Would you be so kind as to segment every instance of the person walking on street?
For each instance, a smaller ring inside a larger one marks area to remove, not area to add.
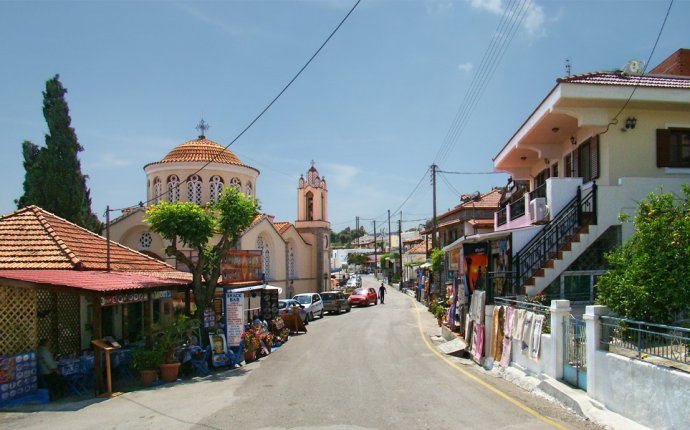
[[[382,282],[379,288],[379,297],[381,304],[384,304],[384,301],[386,290],[385,286],[384,288],[384,283]]]

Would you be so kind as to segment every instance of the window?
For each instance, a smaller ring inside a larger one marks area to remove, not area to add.
[[[599,177],[599,136],[594,136],[583,143],[570,154],[565,157],[565,165],[566,169],[564,173],[565,177],[582,177],[585,184]]]
[[[145,232],[143,233],[142,233],[139,239],[139,241],[141,248],[146,249],[150,247],[152,243],[152,237],[150,233],[149,232]]]
[[[222,193],[223,189],[223,179],[219,176],[213,176],[210,181],[210,202],[217,203]]]
[[[233,177],[230,182],[230,186],[234,187],[237,191],[241,192],[241,182],[239,178],[235,177]]]
[[[310,190],[306,195],[306,220],[308,221],[312,221],[314,220],[313,213],[313,194]]]
[[[690,129],[671,128],[669,129],[658,129],[656,146],[657,150],[657,167],[670,167],[685,168],[690,167]]]
[[[296,277],[295,274],[295,258],[294,249],[290,246],[288,253],[288,275],[289,279],[293,279]]]
[[[175,175],[171,175],[168,179],[168,198],[169,202],[179,202],[179,182],[180,184],[179,178]]]
[[[257,249],[262,251],[263,272],[265,276],[265,280],[268,281],[270,278],[270,252],[268,248],[265,244],[262,236],[258,236],[256,245]]]
[[[157,177],[154,180],[153,190],[153,194],[154,204],[159,204],[162,191],[161,179]]]
[[[200,177],[197,175],[193,175],[189,177],[187,184],[188,192],[188,201],[201,205],[201,199],[202,185]]]
[[[247,182],[246,186],[245,187],[245,193],[246,197],[251,197],[253,194],[253,187],[251,183],[252,182]]]
[[[559,178],[559,166],[558,162],[554,162],[551,167],[551,177],[557,178],[558,176]]]

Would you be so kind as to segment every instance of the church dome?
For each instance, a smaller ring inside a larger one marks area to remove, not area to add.
[[[190,162],[210,162],[243,166],[244,165],[235,154],[218,143],[208,139],[201,135],[198,139],[188,141],[179,145],[169,152],[163,159],[158,162],[151,163],[148,165],[163,163]]]

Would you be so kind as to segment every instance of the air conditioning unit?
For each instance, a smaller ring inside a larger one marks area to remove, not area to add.
[[[530,201],[530,219],[532,223],[542,223],[546,222],[549,214],[548,206],[546,204],[546,198],[536,198]]]

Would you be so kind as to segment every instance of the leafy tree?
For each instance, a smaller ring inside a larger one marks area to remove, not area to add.
[[[636,229],[632,237],[620,247],[605,256],[612,268],[608,273],[600,277],[597,283],[597,302],[606,305],[620,316],[633,319],[665,324],[672,322],[678,314],[690,309],[690,247],[690,185],[684,184],[682,188],[682,195],[677,197],[670,193],[649,194],[646,199],[639,203],[634,220]],[[628,217],[621,217],[624,222]]]
[[[24,194],[15,201],[19,208],[34,204],[40,207],[94,232],[102,231],[102,224],[91,211],[91,203],[90,192],[86,185],[87,176],[82,175],[78,153],[84,150],[78,142],[74,129],[70,126],[71,120],[67,103],[64,96],[67,91],[59,80],[59,74],[46,82],[46,89],[43,93],[43,112],[49,132],[45,137],[45,147],[40,147],[27,140],[22,143],[25,171]]]
[[[168,256],[175,257],[188,267],[193,277],[193,292],[197,310],[197,317],[202,323],[204,310],[211,306],[221,271],[220,262],[227,252],[239,239],[243,231],[251,224],[259,209],[258,202],[245,196],[233,187],[224,188],[222,196],[217,203],[203,207],[191,202],[163,202],[148,209],[146,221],[154,231],[171,243],[165,251]],[[199,257],[195,261],[180,250],[182,248],[193,249]],[[220,237],[213,246],[210,240],[216,235]]]
[[[348,266],[349,265],[364,265],[368,260],[368,255],[363,253],[349,253],[347,257]]]

